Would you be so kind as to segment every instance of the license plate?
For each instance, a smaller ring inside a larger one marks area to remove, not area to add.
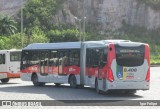
[[[125,67],[123,67],[123,77],[124,81],[126,79],[133,79],[134,77],[134,73],[132,72],[128,72],[129,70]]]

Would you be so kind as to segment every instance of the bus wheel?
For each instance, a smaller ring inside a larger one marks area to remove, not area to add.
[[[69,80],[70,86],[72,88],[77,88],[77,81],[75,76],[73,75],[72,74]]]
[[[62,84],[59,83],[54,83],[56,87],[58,87]]]
[[[32,81],[35,87],[36,86],[40,86],[40,83],[38,82],[38,78],[36,74],[32,75]]]
[[[1,79],[2,84],[3,83],[5,83],[9,82],[9,78],[4,78],[6,79]]]
[[[98,94],[100,94],[100,90],[98,88],[98,80],[96,78],[95,85],[95,89]]]

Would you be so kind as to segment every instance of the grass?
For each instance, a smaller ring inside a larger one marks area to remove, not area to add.
[[[160,54],[157,55],[151,54],[150,60],[150,64],[153,65],[160,65]]]

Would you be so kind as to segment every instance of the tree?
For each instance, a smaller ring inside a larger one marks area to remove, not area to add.
[[[25,28],[29,29],[25,32],[27,32],[27,34],[31,34],[32,27],[38,26],[39,27],[44,31],[45,29],[46,31],[50,29],[52,25],[51,21],[53,16],[61,6],[61,5],[63,1],[64,0],[28,0],[23,10],[24,28]],[[20,12],[19,15],[20,17]]]
[[[8,16],[1,15],[0,18],[0,35],[9,35],[14,34],[17,29],[15,25],[16,25],[16,24],[15,20],[11,19],[13,18],[11,17],[7,15]]]
[[[66,42],[75,41],[79,41],[80,38],[78,30],[72,29],[61,30],[55,29],[57,30],[51,30],[49,31],[47,36],[49,37],[51,43],[52,42]]]
[[[44,34],[44,30],[43,32],[38,26],[36,26],[32,28],[30,36],[29,34],[24,34],[23,38],[24,37],[23,41],[24,39],[24,46],[27,46],[28,44],[35,43],[45,43],[49,42],[49,39],[47,38],[45,32]],[[26,32],[26,29],[25,30]]]

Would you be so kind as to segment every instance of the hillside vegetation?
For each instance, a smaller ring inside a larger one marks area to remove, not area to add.
[[[153,9],[160,10],[160,0],[138,0],[139,2],[143,2],[152,7]]]

